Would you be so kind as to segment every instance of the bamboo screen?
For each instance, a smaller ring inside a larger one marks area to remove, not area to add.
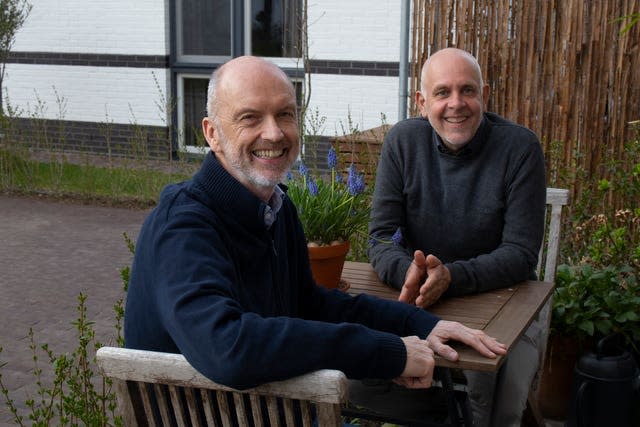
[[[640,1],[634,0],[413,0],[411,75],[410,89],[414,92],[419,88],[420,69],[430,52],[451,46],[467,50],[477,57],[491,90],[489,109],[530,128],[540,136],[546,154],[556,145],[556,162],[583,162],[578,165],[591,174],[601,174],[604,156],[622,160],[623,146],[634,134],[629,122],[640,119],[640,23],[621,35],[625,23],[615,19],[634,13],[640,13]],[[579,191],[579,182],[570,183],[574,194]],[[410,109],[415,114],[415,100]]]

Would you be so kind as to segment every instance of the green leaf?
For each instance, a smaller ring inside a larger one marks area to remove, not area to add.
[[[594,322],[589,320],[584,320],[578,325],[579,329],[585,332],[590,336],[593,336],[594,332]]]

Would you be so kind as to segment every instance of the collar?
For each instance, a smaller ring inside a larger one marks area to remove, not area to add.
[[[279,186],[275,186],[274,191],[268,203],[264,209],[264,222],[266,227],[269,228],[272,226],[276,219],[278,213],[282,206],[283,202],[284,192]]]
[[[483,114],[483,117],[477,130],[472,139],[457,152],[451,150],[444,144],[439,136],[433,128],[434,139],[437,143],[437,147],[440,153],[449,155],[455,157],[467,157],[479,151],[483,146],[485,139],[485,131],[488,127],[487,121]]]
[[[279,209],[277,200],[272,208],[251,192],[231,175],[226,170],[219,162],[214,153],[209,151],[200,169],[194,176],[191,182],[194,190],[200,192],[203,201],[213,209],[219,211],[224,215],[243,225],[250,232],[255,233],[262,232],[266,229],[265,222],[265,211],[268,206],[272,211],[275,206]]]

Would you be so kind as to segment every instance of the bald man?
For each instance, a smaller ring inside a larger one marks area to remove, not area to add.
[[[145,221],[137,241],[125,312],[125,346],[132,348],[183,354],[196,369],[212,380],[239,389],[288,378],[322,368],[339,369],[351,378],[376,377],[389,379],[408,388],[430,387],[434,368],[434,352],[454,361],[458,354],[446,343],[450,338],[464,342],[489,358],[505,352],[504,346],[482,332],[454,322],[446,322],[417,307],[362,295],[354,298],[338,290],[330,291],[314,283],[308,262],[307,243],[295,208],[281,183],[300,151],[295,89],[286,74],[270,62],[251,56],[233,59],[211,74],[207,98],[207,116],[202,121],[203,132],[210,149],[193,179],[164,188],[158,204]]]
[[[546,190],[544,157],[538,138],[529,130],[488,111],[489,86],[485,83],[477,60],[468,52],[453,47],[434,52],[422,67],[421,90],[416,93],[416,101],[422,116],[397,123],[386,135],[378,168],[369,230],[373,241],[388,241],[399,228],[404,239],[401,245],[375,244],[367,251],[371,262],[384,282],[400,290],[400,301],[425,308],[442,298],[472,294],[509,286],[536,277],[535,270],[543,234]],[[523,338],[510,350],[508,360],[499,375],[467,373],[476,425],[519,426],[531,382],[539,364],[539,326],[535,321]]]

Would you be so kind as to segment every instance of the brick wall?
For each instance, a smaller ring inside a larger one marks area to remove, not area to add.
[[[29,148],[33,151],[72,152],[77,153],[106,154],[144,159],[168,159],[175,156],[175,150],[170,147],[168,131],[167,127],[101,123],[59,120],[51,120],[20,118],[14,118],[4,132],[0,143],[7,144],[23,141],[29,141]]]

